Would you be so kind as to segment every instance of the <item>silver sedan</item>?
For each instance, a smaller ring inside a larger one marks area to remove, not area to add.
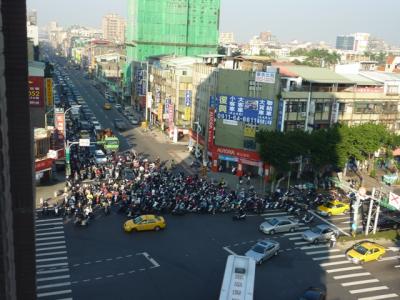
[[[265,239],[260,241],[256,244],[249,250],[245,253],[245,256],[253,258],[256,262],[256,264],[261,264],[265,260],[272,257],[273,256],[278,255],[280,247],[280,246],[279,242],[269,239]]]

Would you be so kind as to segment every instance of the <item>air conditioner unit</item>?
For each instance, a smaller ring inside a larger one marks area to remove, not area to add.
[[[301,117],[305,117],[304,118],[306,117],[306,112],[302,112],[300,113]]]

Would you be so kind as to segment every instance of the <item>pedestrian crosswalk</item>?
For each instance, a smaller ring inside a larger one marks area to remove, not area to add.
[[[362,265],[355,265],[347,259],[344,253],[339,249],[334,247],[332,248],[325,244],[311,244],[302,239],[303,230],[307,230],[309,227],[300,227],[298,231],[283,234],[288,240],[293,242],[297,249],[301,250],[315,262],[329,275],[352,295],[359,300],[375,300],[400,298],[398,294],[390,292],[390,288],[382,283],[369,272],[366,272]],[[327,223],[337,228],[343,234],[349,235],[351,224],[350,215],[340,215],[338,216],[333,216],[328,220],[323,220]],[[285,212],[277,212],[275,213],[269,213],[262,215],[270,217],[280,215],[285,215]],[[398,256],[394,256],[387,259],[394,259]],[[320,216],[317,216],[321,219],[324,219]]]
[[[35,227],[36,265],[37,298],[47,300],[57,299],[70,300],[72,299],[71,279],[70,277],[68,263],[68,255],[67,251],[62,218],[49,218],[45,219],[37,219]]]
[[[370,300],[389,299],[400,298],[396,293],[388,293],[389,287],[385,285],[381,285],[379,279],[373,277],[370,272],[365,272],[363,266],[357,265],[353,265],[350,261],[345,258],[345,254],[334,254],[341,251],[339,249],[329,248],[325,245],[317,245],[315,246],[302,247],[301,250],[307,250],[305,254],[311,257],[313,261],[318,262],[320,267],[343,287],[349,289],[348,292],[356,297],[361,297],[357,300]],[[307,251],[315,248],[319,251]]]

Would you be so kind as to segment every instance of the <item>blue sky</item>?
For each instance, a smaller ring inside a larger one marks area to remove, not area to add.
[[[287,0],[283,1],[277,0],[221,0],[221,12],[220,31],[230,31],[235,33],[235,37],[240,41],[247,41],[261,31],[271,30],[280,40],[287,41],[294,39],[313,41],[318,41],[322,40],[333,43],[337,34],[342,34],[356,32],[368,32],[375,36],[380,37],[393,44],[400,45],[400,19],[398,15],[400,11],[400,0]],[[36,8],[38,12],[39,25],[44,25],[53,19],[63,25],[79,24],[96,27],[100,27],[101,17],[108,12],[116,12],[126,17],[127,0],[27,0],[28,8]]]

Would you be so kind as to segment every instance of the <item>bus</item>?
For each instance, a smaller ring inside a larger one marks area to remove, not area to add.
[[[255,260],[249,257],[243,256],[233,255],[229,255],[227,259],[222,285],[220,293],[219,300],[253,300],[254,285],[255,277],[255,269],[256,267]]]

